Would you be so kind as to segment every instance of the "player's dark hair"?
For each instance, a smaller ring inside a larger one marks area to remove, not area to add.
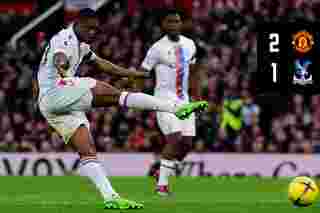
[[[98,16],[96,12],[97,11],[92,10],[94,9],[88,8],[83,8],[85,9],[81,9],[79,12],[79,18],[97,18]]]
[[[161,21],[167,17],[167,16],[172,15],[180,15],[180,11],[178,9],[174,8],[168,8],[170,9],[166,9],[162,10],[160,17],[160,19]]]
[[[158,22],[160,26],[162,22],[167,16],[172,15],[181,15],[179,16],[183,17],[183,15],[182,11],[179,10],[175,8],[165,8],[167,9],[162,9],[159,14],[159,17]]]

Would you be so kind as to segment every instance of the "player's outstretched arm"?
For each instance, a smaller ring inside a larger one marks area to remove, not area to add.
[[[130,79],[130,77],[128,78],[129,82],[130,87],[136,90],[137,91],[141,91],[143,90],[145,85],[144,82],[146,78],[151,78],[151,72],[150,72],[142,67],[137,71],[140,73],[145,73],[144,78],[135,78],[131,77]]]
[[[97,56],[94,61],[94,62],[98,67],[100,69],[105,72],[110,73],[108,74],[125,77],[144,78],[147,77],[147,73],[130,70],[114,64],[109,61],[108,61]]]

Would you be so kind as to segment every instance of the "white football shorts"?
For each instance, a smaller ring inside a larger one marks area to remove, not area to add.
[[[174,114],[165,112],[158,112],[156,113],[157,121],[158,125],[161,131],[164,135],[167,135],[175,133],[180,132],[182,136],[196,136],[195,116],[194,112],[189,119],[183,120],[178,119]],[[181,104],[188,103],[189,101],[189,97],[188,97],[184,100],[179,99],[176,95],[176,94],[170,91],[166,91],[164,90],[162,91],[158,89],[155,89],[155,96],[161,99],[168,100],[168,99],[176,102]]]
[[[174,114],[165,112],[157,112],[156,115],[157,118],[157,122],[162,133],[165,135],[174,134],[172,133],[181,132],[182,137],[183,136],[196,136],[195,118],[195,114],[193,113],[189,118],[185,120],[181,120],[177,118]]]
[[[62,137],[65,143],[68,143],[70,139],[80,125],[84,125],[90,130],[90,125],[85,113],[85,112],[90,110],[92,106],[93,94],[92,96],[91,88],[94,88],[96,84],[96,80],[91,78],[86,78],[72,77],[70,78],[65,78],[56,82],[56,87],[52,90],[46,95],[42,97],[39,101],[39,107],[41,112],[48,122],[50,126],[56,130]]]

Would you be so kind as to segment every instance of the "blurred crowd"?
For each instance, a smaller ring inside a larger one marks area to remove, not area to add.
[[[273,1],[245,0],[221,0],[209,1],[193,0],[192,31],[186,23],[186,35],[194,39],[198,47],[199,71],[202,75],[202,98],[210,101],[210,110],[197,117],[197,135],[194,140],[194,152],[240,152],[305,153],[320,152],[320,111],[317,107],[320,103],[320,96],[309,97],[297,94],[286,97],[274,95],[261,98],[256,93],[254,76],[257,70],[257,24],[262,21],[293,20],[299,19],[316,20],[320,14],[320,4],[310,0]],[[31,93],[31,84],[32,74],[36,71],[46,39],[40,40],[34,45],[22,39],[19,43],[16,51],[7,46],[1,48],[0,53],[0,151],[32,151],[36,152],[71,151],[72,147],[64,144],[59,135],[50,129],[35,106]],[[128,17],[126,7],[114,2],[112,9],[104,12],[100,36],[92,46],[100,56],[120,65],[131,68],[138,68],[148,48],[155,41],[162,35],[153,11],[140,5],[138,1],[132,16]],[[115,107],[95,109],[88,114],[92,131],[98,150],[102,152],[159,151],[164,141],[158,129],[154,112],[146,112]],[[94,67],[87,63],[80,66],[82,76],[92,76],[111,83],[118,87],[117,80],[107,75],[99,73]],[[145,80],[144,92],[152,94],[153,80]],[[230,116],[230,109],[237,112]]]

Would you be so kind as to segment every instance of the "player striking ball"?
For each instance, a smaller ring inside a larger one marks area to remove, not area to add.
[[[101,164],[97,159],[95,145],[89,129],[90,129],[89,123],[84,113],[94,107],[106,107],[112,105],[118,105],[149,110],[154,110],[166,112],[174,114],[181,119],[188,118],[192,112],[204,110],[207,106],[207,102],[197,102],[181,105],[181,104],[147,95],[142,93],[135,93],[121,92],[107,83],[90,78],[78,77],[79,64],[85,59],[92,61],[102,70],[108,73],[116,75],[140,78],[146,77],[144,73],[134,72],[118,66],[96,56],[90,49],[89,43],[93,41],[97,33],[99,24],[97,15],[92,9],[82,9],[80,12],[79,20],[66,29],[62,30],[51,39],[49,44],[44,53],[37,76],[39,89],[38,102],[40,110],[48,122],[63,138],[66,143],[71,142],[80,154],[80,164],[79,169],[81,174],[88,177],[96,186],[102,194],[105,204],[105,208],[121,209],[142,208],[143,204],[121,198],[117,192],[113,189]]]
[[[182,22],[181,17],[176,9],[170,9],[165,12],[161,18],[161,29],[165,32],[165,36],[155,43],[152,46],[148,51],[147,55],[142,64],[142,69],[148,71],[155,70],[156,84],[154,92],[155,96],[163,99],[186,104],[190,101],[188,92],[190,79],[190,85],[193,98],[199,98],[199,78],[195,68],[195,61],[196,47],[194,42],[190,39],[181,35]],[[191,114],[186,120],[180,120],[172,113],[162,111],[157,113],[157,122],[163,134],[165,135],[166,143],[162,153],[160,165],[160,171],[156,190],[159,195],[169,195],[168,177],[174,174],[176,163],[183,160],[192,147],[192,137],[196,135],[195,124],[195,115]]]

